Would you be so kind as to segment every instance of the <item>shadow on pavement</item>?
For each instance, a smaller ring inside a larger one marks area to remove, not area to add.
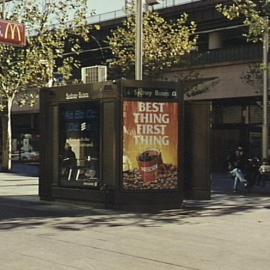
[[[11,195],[2,195],[0,198],[0,230],[30,229],[48,226],[56,230],[71,231],[80,231],[100,227],[116,228],[121,227],[161,227],[165,225],[172,224],[178,225],[203,223],[206,217],[216,218],[228,215],[242,215],[260,209],[270,209],[270,196],[262,193],[234,194],[231,193],[233,179],[224,174],[214,175],[212,185],[213,191],[212,196],[212,200],[202,201],[198,201],[186,200],[178,209],[166,210],[157,210],[136,212],[134,211],[122,211],[110,210],[87,204],[80,204],[72,202],[54,202],[40,201],[37,194],[27,195],[24,192],[37,183],[33,180],[29,183],[24,181],[31,178],[18,177],[13,179],[12,177],[1,180],[3,190],[11,188],[12,192],[17,191]]]
[[[108,227],[112,228],[123,227],[161,227],[168,224],[182,225],[185,224],[198,224],[204,222],[204,218],[209,217],[215,218],[227,215],[240,215],[254,211],[261,208],[270,209],[270,198],[261,196],[224,195],[216,194],[211,201],[184,201],[182,207],[178,209],[147,212],[131,212],[92,208],[88,205],[75,205],[71,203],[53,202],[47,202],[39,201],[37,196],[3,197],[0,198],[0,230],[29,229],[38,228],[42,226],[48,226],[56,230],[71,231],[80,231],[100,227]]]

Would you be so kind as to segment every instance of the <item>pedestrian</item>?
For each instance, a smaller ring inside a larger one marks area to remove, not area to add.
[[[238,146],[235,150],[229,157],[227,161],[228,161],[228,168],[230,172],[234,178],[233,192],[237,192],[237,190],[239,183],[242,183],[246,189],[248,186],[248,182],[245,176],[245,174],[247,166],[247,159],[246,155],[242,146]]]
[[[257,157],[252,157],[254,158],[249,158],[248,160],[246,172],[246,177],[248,181],[248,187],[251,188],[253,187],[261,176],[260,171],[259,173],[260,163],[260,159]]]
[[[256,184],[259,186],[265,187],[266,183],[266,180],[269,179],[270,171],[270,164],[268,159],[263,159],[261,166],[260,165],[258,172],[259,170],[259,174],[258,175]]]
[[[62,173],[63,175],[67,175],[67,180],[71,180],[72,176],[74,172],[73,172],[76,166],[76,156],[74,152],[73,153],[72,148],[69,143],[66,143],[64,147],[64,151],[62,157]]]

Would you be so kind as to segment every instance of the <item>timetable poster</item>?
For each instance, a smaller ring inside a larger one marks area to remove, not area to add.
[[[124,101],[123,106],[123,173],[122,177],[124,190],[172,190],[178,188],[178,183],[179,147],[179,104],[170,102],[152,102],[130,101]]]

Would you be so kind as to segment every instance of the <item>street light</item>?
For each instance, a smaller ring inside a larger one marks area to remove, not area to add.
[[[135,54],[135,79],[138,80],[142,80],[142,74],[143,50],[143,7],[142,0],[136,0],[136,35]]]
[[[2,13],[1,16],[2,19],[5,19],[5,5],[7,2],[11,2],[13,0],[0,0],[0,4],[2,4],[2,8],[1,13]]]
[[[268,17],[266,18],[267,26],[265,30],[263,41],[263,115],[262,136],[262,156],[263,160],[267,160],[268,158],[268,72],[269,74],[268,67],[268,62],[269,42],[268,19],[269,21]]]
[[[136,29],[135,54],[135,79],[138,80],[142,80],[143,76],[143,7],[144,1],[146,5],[153,5],[158,4],[162,1],[160,0],[145,0],[147,1],[141,0],[136,0]]]
[[[2,12],[1,17],[3,19],[5,19],[5,4],[6,0],[2,0],[1,3],[2,3],[2,7],[1,14]]]

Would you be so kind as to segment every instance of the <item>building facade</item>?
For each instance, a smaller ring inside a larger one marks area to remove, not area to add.
[[[226,156],[233,147],[240,143],[247,149],[249,155],[261,155],[261,132],[262,114],[260,81],[253,80],[249,81],[245,78],[250,74],[254,74],[254,66],[262,61],[262,44],[249,44],[243,36],[246,30],[243,26],[241,21],[229,21],[216,10],[216,5],[220,3],[230,3],[230,0],[202,0],[200,1],[187,1],[182,4],[178,1],[174,1],[163,8],[158,9],[159,13],[166,18],[172,20],[178,18],[180,14],[184,12],[188,13],[198,26],[198,50],[187,57],[189,64],[180,66],[166,72],[161,79],[173,81],[181,80],[182,76],[191,70],[197,73],[201,79],[214,78],[211,82],[207,81],[199,86],[206,89],[196,96],[186,96],[184,100],[189,101],[208,102],[211,120],[208,124],[212,134],[212,143],[211,150],[212,170],[216,171],[224,169],[224,164]],[[84,51],[79,55],[83,67],[98,65],[107,65],[113,56],[106,42],[106,38],[112,30],[118,27],[125,18],[123,12],[116,11],[106,18],[99,15],[96,19],[101,25],[101,30],[93,33],[93,43],[84,46]],[[33,142],[38,138],[38,106],[34,109],[25,109],[24,111],[14,108],[13,119],[14,139],[18,138],[19,143],[14,141],[14,146],[19,145],[19,153],[23,148],[23,140],[27,146],[27,138]],[[73,75],[80,80],[81,75],[79,71]],[[20,121],[21,118],[28,119],[30,121]],[[38,152],[38,142],[36,147]]]

